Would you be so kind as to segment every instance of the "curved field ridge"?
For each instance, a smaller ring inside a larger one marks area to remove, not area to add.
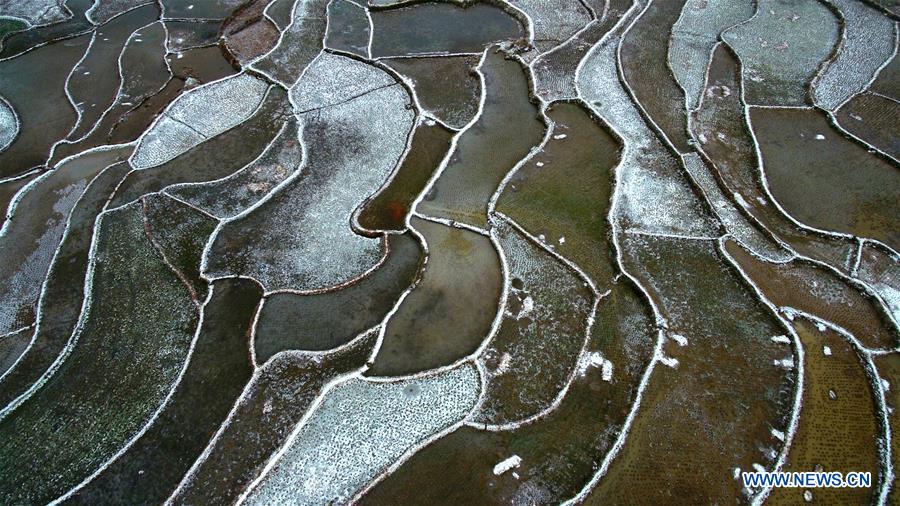
[[[882,506],[900,503],[900,137],[900,1],[890,0],[0,0],[0,504],[342,505],[827,504]],[[744,471],[869,471],[873,484],[863,488],[775,488],[744,486]]]

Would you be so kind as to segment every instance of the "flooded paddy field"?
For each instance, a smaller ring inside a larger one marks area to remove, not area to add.
[[[885,0],[0,0],[0,504],[447,504],[859,504],[900,504],[900,9]],[[868,473],[861,487],[779,487],[744,479],[756,472]]]

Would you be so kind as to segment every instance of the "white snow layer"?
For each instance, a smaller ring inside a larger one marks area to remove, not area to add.
[[[473,407],[479,395],[479,376],[475,368],[468,363],[459,367],[428,376],[393,382],[374,382],[354,378],[332,389],[287,446],[275,465],[248,497],[247,504],[323,504],[344,503],[363,487],[415,445],[463,419]]]
[[[241,123],[250,117],[263,100],[269,85],[261,80],[245,74],[240,74],[193,89],[175,100],[167,109],[160,118],[141,139],[131,162],[134,169],[144,169],[162,164],[185,152],[209,138],[219,134]]]

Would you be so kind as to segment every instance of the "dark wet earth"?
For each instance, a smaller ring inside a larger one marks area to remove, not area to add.
[[[884,0],[107,0],[0,0],[0,324],[0,504],[584,504],[900,504],[900,55],[900,5]],[[821,489],[748,487],[742,471],[868,471],[871,487]]]

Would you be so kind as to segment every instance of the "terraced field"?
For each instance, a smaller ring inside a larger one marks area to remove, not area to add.
[[[0,0],[0,332],[0,504],[794,504],[900,504],[900,39],[900,3],[881,0]],[[853,488],[748,485],[745,472],[869,472],[871,484]]]

